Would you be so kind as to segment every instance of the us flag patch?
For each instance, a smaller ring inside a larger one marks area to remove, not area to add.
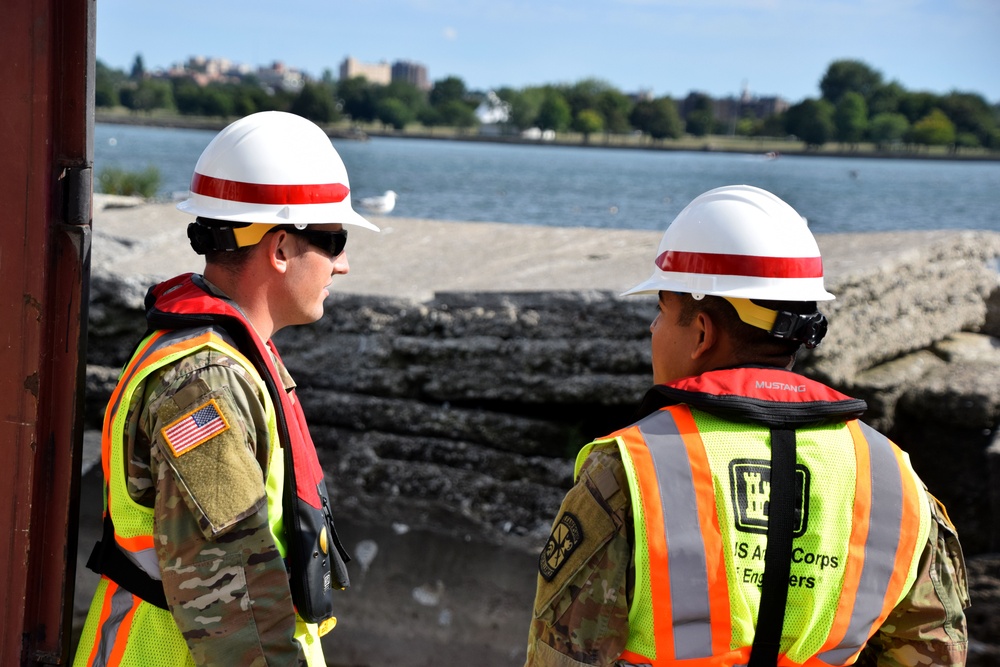
[[[176,458],[193,449],[230,428],[214,399],[210,400],[161,429],[162,436]]]

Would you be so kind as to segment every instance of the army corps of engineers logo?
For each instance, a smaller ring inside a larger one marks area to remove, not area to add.
[[[547,581],[551,581],[560,568],[564,565],[569,556],[583,542],[583,532],[578,520],[574,515],[567,512],[563,514],[554,528],[544,548],[539,557],[539,568],[541,576]]]
[[[767,533],[769,504],[771,495],[770,480],[770,464],[769,460],[751,459],[733,459],[729,465],[730,486],[735,515],[735,527],[738,531],[763,534]],[[793,536],[798,537],[804,534],[808,520],[809,469],[798,463],[795,467],[795,525]]]

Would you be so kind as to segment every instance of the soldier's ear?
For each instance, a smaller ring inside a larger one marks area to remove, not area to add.
[[[715,352],[720,340],[721,331],[712,318],[708,313],[702,310],[697,313],[692,324],[696,338],[691,353],[691,360],[697,360],[702,359]]]
[[[261,241],[261,245],[266,244],[261,250],[265,252],[268,265],[277,272],[283,274],[287,272],[288,268],[288,260],[294,253],[291,246],[294,242],[293,236],[280,229],[268,235]]]

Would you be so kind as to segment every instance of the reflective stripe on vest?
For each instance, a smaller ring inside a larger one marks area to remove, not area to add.
[[[659,667],[683,660],[692,665],[743,665],[749,658],[752,635],[739,641],[731,616],[730,579],[725,558],[729,533],[721,530],[714,479],[726,479],[724,471],[713,471],[704,439],[714,435],[699,432],[694,415],[686,405],[659,410],[629,427],[585,447],[577,458],[577,472],[594,444],[618,445],[630,484],[635,528],[635,584],[629,614],[630,633],[622,660]],[[836,611],[829,626],[813,627],[813,645],[822,647],[812,655],[785,656],[790,647],[782,643],[781,665],[848,665],[902,597],[914,575],[928,527],[927,502],[903,453],[882,435],[858,421],[839,427],[849,432],[857,463],[849,543],[839,590],[816,590],[834,601]]]

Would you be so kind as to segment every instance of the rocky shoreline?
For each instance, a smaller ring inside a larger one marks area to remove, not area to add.
[[[481,665],[520,665],[534,585],[534,560],[571,478],[571,457],[584,442],[626,423],[649,383],[648,325],[655,307],[645,298],[622,299],[616,294],[645,276],[660,233],[520,228],[514,242],[508,226],[392,219],[379,220],[384,234],[367,236],[349,250],[353,273],[335,284],[325,317],[315,325],[280,332],[276,339],[301,395],[350,547],[361,556],[352,575],[363,582],[344,597],[344,625],[328,638],[331,664],[433,664],[470,659]],[[973,576],[975,648],[970,665],[1000,656],[1000,440],[995,435],[1000,424],[1000,234],[987,232],[910,232],[819,237],[829,288],[839,299],[826,305],[832,328],[823,346],[801,360],[797,370],[870,402],[867,420],[903,446],[930,489],[946,503],[962,537]],[[95,213],[86,422],[98,429],[104,402],[142,326],[141,301],[148,283],[201,265],[183,242],[184,222],[165,206]],[[402,647],[426,647],[427,657]]]

